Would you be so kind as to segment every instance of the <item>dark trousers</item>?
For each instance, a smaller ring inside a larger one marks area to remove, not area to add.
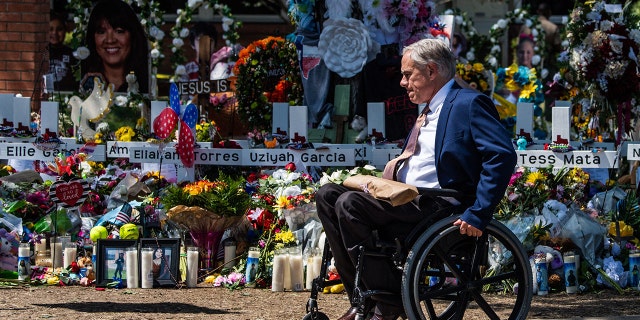
[[[395,234],[406,235],[420,221],[426,218],[428,213],[420,210],[416,201],[395,207],[386,202],[378,200],[363,192],[357,191],[352,191],[341,185],[329,183],[319,189],[316,194],[317,211],[324,228],[335,262],[336,267],[351,301],[354,287],[357,260],[359,252],[358,248],[361,244],[365,250],[376,250],[371,234],[373,229],[383,232],[392,226]],[[361,288],[367,290],[378,289],[400,293],[401,279],[401,274],[392,264],[391,259],[383,258],[365,257],[361,277]],[[381,296],[374,299],[392,304],[394,300]]]

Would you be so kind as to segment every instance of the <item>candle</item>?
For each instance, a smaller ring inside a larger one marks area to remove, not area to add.
[[[322,255],[321,255],[319,250],[315,253],[317,254],[312,255],[310,261],[308,261],[307,270],[311,269],[311,279],[307,278],[307,289],[312,290],[313,280],[319,277],[321,272],[322,264]],[[309,273],[307,275],[309,278]]]
[[[564,272],[566,292],[569,294],[573,294],[577,292],[578,280],[578,275],[576,265],[575,257],[573,252],[568,252],[563,256],[564,264]]]
[[[139,288],[138,265],[138,252],[137,247],[133,246],[126,248],[125,253],[125,264],[126,272],[127,288]]]
[[[72,263],[72,262],[76,261],[77,253],[77,247],[75,243],[73,242],[68,242],[65,247],[64,249],[63,260],[63,268],[68,268]]]
[[[196,287],[197,283],[198,267],[199,251],[197,247],[187,247],[187,272],[186,281],[187,287]]]
[[[292,289],[291,284],[291,273],[289,260],[290,256],[289,251],[290,250],[286,249],[286,253],[283,253],[286,265],[287,266],[284,271],[283,280],[283,286],[284,290],[290,290]]]
[[[275,292],[284,291],[284,277],[285,269],[289,269],[286,250],[279,249],[275,252],[273,261],[272,282],[272,291]]]
[[[46,239],[41,239],[39,243],[36,243],[34,244],[34,248],[35,254],[46,251],[47,249]]]
[[[140,266],[141,264],[141,288],[153,288],[153,272],[152,267],[153,255],[154,249],[150,247],[142,248]]]
[[[227,268],[231,268],[235,265],[234,260],[236,256],[236,245],[235,241],[226,241],[224,247],[224,267]]]
[[[640,250],[631,250],[629,256],[630,279],[630,284],[632,288],[636,290],[640,290]]]
[[[29,276],[30,268],[31,264],[30,257],[31,256],[30,249],[30,243],[20,243],[18,254],[18,280],[26,280]]]
[[[546,258],[543,253],[541,255],[535,258],[535,264],[536,270],[535,279],[537,283],[538,289],[537,294],[541,296],[548,294],[548,278]]]
[[[64,262],[63,257],[63,247],[62,242],[58,239],[54,240],[50,245],[51,249],[51,257],[53,268],[55,269],[63,266]]]
[[[292,248],[290,250],[289,260],[291,280],[291,289],[294,291],[302,291],[304,288],[304,273],[303,260],[300,247]]]
[[[256,247],[252,247],[249,249],[246,267],[246,272],[245,276],[246,282],[249,287],[255,286],[255,277],[257,272],[259,260],[260,250]]]

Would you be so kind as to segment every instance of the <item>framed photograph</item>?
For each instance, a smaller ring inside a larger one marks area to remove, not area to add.
[[[180,238],[143,238],[138,241],[140,241],[140,249],[142,253],[143,248],[152,248],[153,250],[151,270],[153,279],[153,287],[176,286],[180,278],[179,270],[180,248]],[[141,256],[140,263],[144,263]],[[141,279],[145,277],[145,275],[141,275]]]
[[[99,239],[97,245],[96,264],[96,287],[105,287],[110,283],[121,279],[123,284],[126,284],[127,275],[125,266],[126,264],[126,256],[125,252],[128,247],[137,246],[137,240],[109,239]]]

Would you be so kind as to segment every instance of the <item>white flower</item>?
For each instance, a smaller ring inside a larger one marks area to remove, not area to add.
[[[163,31],[159,28],[155,26],[154,26],[150,28],[149,32],[150,36],[154,38],[159,41],[162,41],[165,35],[164,31]]]
[[[493,67],[497,67],[497,61],[496,57],[491,57],[488,61],[489,64]]]
[[[150,51],[150,55],[152,59],[156,59],[160,57],[160,51],[156,48],[155,48]]]
[[[613,22],[612,22],[608,20],[605,20],[600,22],[600,30],[605,31],[603,32],[608,32],[614,26]]]
[[[498,45],[494,45],[491,49],[490,53],[495,54],[501,52],[501,47]]]
[[[470,61],[474,61],[475,59],[475,55],[473,51],[468,51],[466,54],[466,59]]]
[[[179,76],[187,75],[186,74],[186,69],[184,65],[178,65],[176,68],[175,74]]]
[[[500,19],[496,24],[498,28],[503,29],[505,29],[507,26],[508,22],[504,19]]]
[[[629,32],[629,36],[634,42],[639,43],[640,43],[640,30],[636,29],[631,29]]]
[[[191,31],[187,28],[182,28],[180,31],[179,36],[180,34],[180,38],[185,38],[189,36],[190,32]]]
[[[302,192],[301,188],[297,185],[292,185],[294,186],[289,186],[283,189],[281,193],[282,196],[297,196],[301,194]]]
[[[141,19],[140,22],[141,25],[144,26],[147,24],[147,20],[145,19]]]
[[[115,97],[115,102],[114,102],[117,106],[121,107],[125,106],[128,102],[128,100],[127,96],[121,95],[119,95]]]
[[[531,28],[533,24],[532,20],[528,19],[525,20],[525,25],[529,28]]]
[[[362,21],[351,18],[349,19],[330,19],[326,21],[318,43],[318,49],[328,69],[336,73],[343,78],[349,78],[354,76],[361,71],[364,66],[369,60],[371,54],[373,59],[379,50],[379,44],[373,42],[367,30]]]
[[[194,9],[197,5],[201,5],[203,1],[204,0],[188,0],[188,6],[189,8]]]
[[[181,48],[184,44],[183,40],[179,38],[174,38],[172,42],[173,46],[177,48]]]
[[[541,72],[541,77],[542,79],[546,79],[549,73],[549,70],[545,68],[543,68]]]
[[[538,54],[534,55],[533,55],[532,59],[532,63],[533,65],[537,65],[541,62],[541,58],[540,55],[536,55]]]
[[[83,60],[89,57],[90,53],[89,49],[86,47],[82,46],[75,49],[77,50],[73,52],[73,56],[77,59],[79,60]]]

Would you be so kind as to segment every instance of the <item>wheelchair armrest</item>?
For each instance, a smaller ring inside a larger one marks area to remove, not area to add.
[[[429,197],[453,197],[458,199],[475,197],[475,195],[468,195],[454,189],[432,188],[417,187],[418,191],[420,195],[425,195]]]

